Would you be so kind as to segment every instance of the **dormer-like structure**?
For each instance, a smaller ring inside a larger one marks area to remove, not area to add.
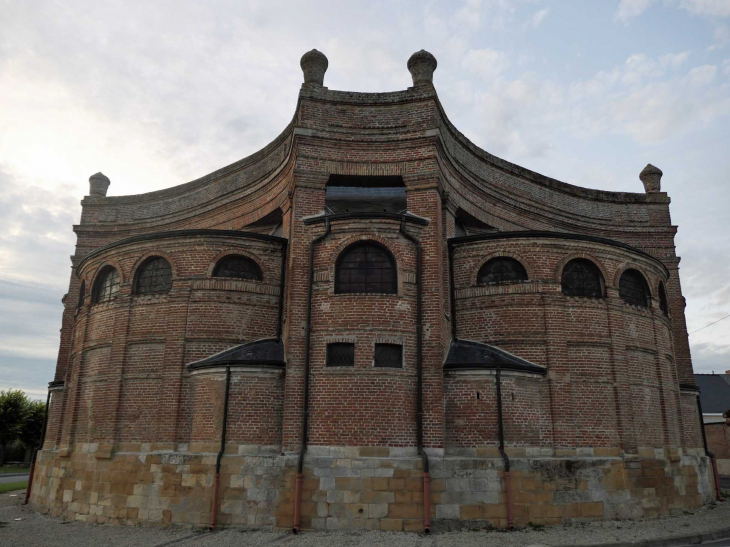
[[[90,195],[85,198],[63,322],[46,435],[34,477],[30,501],[43,510],[91,522],[187,523],[202,527],[230,525],[258,528],[371,529],[425,531],[459,527],[505,527],[658,515],[672,508],[700,506],[715,497],[711,468],[702,440],[668,196],[660,188],[661,171],[649,164],[640,174],[645,192],[627,193],[595,190],[558,181],[493,156],[467,140],[448,120],[434,86],[435,57],[422,49],[407,60],[414,86],[390,93],[344,92],[325,88],[326,56],[314,49],[302,57],[303,84],[292,121],[275,140],[255,154],[184,185],[139,195],[107,197],[110,180],[99,172],[90,178]]]

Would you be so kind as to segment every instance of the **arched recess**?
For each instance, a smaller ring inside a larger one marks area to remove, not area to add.
[[[363,240],[347,246],[337,258],[335,265],[335,294],[355,293],[378,294],[398,294],[398,279],[397,264],[394,256],[387,247],[373,240]]]
[[[667,317],[669,317],[669,313],[668,300],[664,283],[663,281],[659,281],[657,288],[657,295],[659,302],[659,306],[662,313]]]
[[[135,270],[133,293],[139,295],[162,294],[169,292],[172,288],[173,270],[170,261],[165,257],[158,254],[152,254],[144,259]]]
[[[231,278],[249,281],[263,281],[263,272],[261,267],[257,261],[246,255],[235,252],[226,255],[217,260],[212,272],[212,277]]]
[[[577,257],[566,261],[561,270],[560,277],[561,291],[564,295],[572,297],[599,298],[605,298],[606,294],[605,277],[599,266],[589,258],[581,257]]]
[[[471,276],[472,286],[488,283],[523,282],[533,278],[529,266],[525,260],[514,253],[502,252],[490,254],[481,261],[478,268],[473,271]],[[489,273],[494,280],[487,280],[483,277]]]
[[[646,275],[636,267],[632,266],[623,269],[620,274],[618,284],[620,298],[628,304],[646,308],[651,308],[651,293]]]

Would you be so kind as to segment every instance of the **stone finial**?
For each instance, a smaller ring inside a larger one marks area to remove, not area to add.
[[[648,164],[641,172],[639,176],[640,179],[644,185],[646,193],[661,192],[661,178],[663,174],[661,170],[651,164]]]
[[[100,172],[99,172],[89,177],[90,189],[90,195],[106,196],[107,191],[110,184],[110,179]]]
[[[437,60],[432,54],[422,49],[414,53],[408,60],[407,65],[412,77],[414,86],[428,84],[432,85],[433,77],[433,73],[437,67]]]
[[[328,67],[328,59],[324,54],[315,49],[307,52],[302,56],[300,63],[304,76],[304,84],[314,84],[322,86],[323,84],[324,75]]]

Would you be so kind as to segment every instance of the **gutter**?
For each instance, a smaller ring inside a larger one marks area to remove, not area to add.
[[[429,534],[431,530],[431,519],[430,468],[428,456],[423,447],[423,324],[422,301],[422,245],[419,239],[409,234],[405,229],[406,218],[402,218],[399,233],[415,245],[417,253],[416,277],[417,295],[417,440],[418,454],[422,457],[423,463],[424,520],[424,533]]]
[[[294,516],[293,534],[298,534],[301,527],[301,515],[300,511],[303,480],[303,471],[304,457],[307,445],[309,406],[309,380],[311,333],[312,299],[314,276],[314,248],[316,244],[326,238],[331,232],[330,218],[325,218],[326,224],[325,232],[311,241],[309,248],[308,271],[308,286],[305,337],[304,391],[303,404],[302,443],[299,455],[297,469],[295,485]]]
[[[226,379],[224,403],[223,416],[223,421],[221,435],[221,443],[219,452],[216,461],[216,469],[214,478],[212,507],[211,518],[211,530],[215,530],[217,522],[218,502],[221,461],[225,449],[229,401],[231,372],[230,366],[226,366]]]

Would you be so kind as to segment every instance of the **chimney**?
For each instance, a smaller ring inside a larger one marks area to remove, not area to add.
[[[110,179],[104,175],[100,171],[89,178],[90,188],[90,195],[106,196],[107,191],[110,184]]]

